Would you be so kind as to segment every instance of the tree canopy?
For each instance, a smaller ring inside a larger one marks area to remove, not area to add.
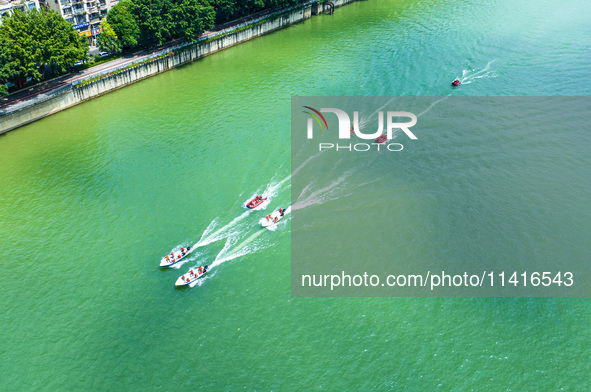
[[[138,44],[138,40],[140,36],[140,32],[137,20],[132,11],[134,6],[131,0],[122,0],[109,11],[106,19],[109,24],[118,38],[123,48],[130,48],[135,46]]]
[[[17,65],[12,56],[12,53],[9,47],[10,42],[9,37],[6,30],[0,28],[0,96],[7,94],[7,88],[4,83],[12,79],[17,74],[16,67]]]
[[[121,43],[113,29],[106,19],[101,22],[100,26],[103,32],[97,37],[98,42],[98,46],[101,51],[116,53],[120,52],[122,48]]]
[[[190,40],[195,38],[214,25],[215,17],[215,11],[208,1],[198,0],[133,0],[131,11],[139,27],[140,33],[140,39],[143,41],[152,41],[159,44],[172,39],[183,38]]]
[[[283,7],[296,4],[298,0],[122,0],[109,11],[106,20],[100,23],[103,32],[98,38],[99,49],[110,52],[117,52],[124,48],[133,48],[141,42],[161,44],[172,39],[183,38],[187,40],[193,40],[217,23],[221,23],[273,7]],[[76,30],[55,11],[42,9],[25,12],[17,10],[11,15],[6,14],[0,27],[0,95],[6,94],[6,87],[3,83],[10,81],[16,82],[30,77],[36,81],[43,79],[45,67],[51,67],[54,74],[58,75],[63,73],[76,62],[87,58],[88,43],[85,37],[81,37]]]
[[[215,17],[215,11],[213,7],[208,4],[204,5],[197,1],[193,0],[180,0],[172,9],[174,28],[174,35],[180,37],[190,40],[202,34],[205,30],[209,29],[214,25]]]
[[[78,32],[55,11],[35,10],[24,12],[17,10],[11,15],[5,15],[0,30],[0,78],[4,81],[13,81],[22,80],[30,77],[37,82],[43,78],[45,65],[51,67],[54,74],[61,74],[78,61],[87,58],[88,44],[85,38],[79,36]]]
[[[270,8],[277,7],[285,7],[297,4],[299,0],[211,0],[210,2],[214,7],[216,11],[216,23],[222,23]]]
[[[120,41],[124,47],[134,47],[140,42],[152,42],[158,44],[174,39],[181,38],[192,40],[213,27],[215,23],[221,23],[263,10],[268,8],[295,5],[299,0],[132,0],[122,0],[108,12],[107,19]]]

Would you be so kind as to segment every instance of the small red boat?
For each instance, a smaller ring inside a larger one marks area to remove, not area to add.
[[[350,134],[354,134],[354,126],[351,126],[350,129]]]
[[[386,142],[388,140],[386,135],[383,135],[379,136],[379,137],[375,139],[375,142],[379,144]]]
[[[249,202],[246,206],[247,208],[252,209],[253,209],[261,205],[267,198],[262,198],[262,196],[258,195],[260,196],[257,196]]]
[[[453,87],[454,86],[457,86],[461,84],[461,82],[457,79],[455,80],[451,83]]]

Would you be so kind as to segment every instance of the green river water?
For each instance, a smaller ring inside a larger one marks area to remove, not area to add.
[[[256,227],[263,212],[246,212],[242,204],[257,192],[273,198],[266,211],[290,204],[290,96],[505,96],[591,96],[591,3],[585,0],[553,1],[368,0],[338,8],[333,16],[323,15],[130,86],[0,136],[0,391],[139,390],[252,390],[573,391],[591,390],[591,302],[586,298],[299,298],[290,296],[290,218],[274,232]],[[589,159],[562,165],[549,159],[562,153],[556,140],[544,149],[547,159],[531,160],[530,172],[550,171],[553,179],[582,182],[575,194],[590,194]],[[197,243],[201,245],[179,269],[159,269],[159,259],[170,250]],[[212,272],[195,287],[175,288],[174,281],[191,266],[213,263]],[[591,235],[589,204],[580,203],[577,245]],[[495,177],[504,188],[515,184],[532,194],[538,182],[519,179],[505,184],[502,179],[515,168],[503,166]],[[559,192],[524,200],[536,218],[537,204],[546,212]],[[569,222],[551,214],[549,224],[557,234],[570,230]],[[584,244],[567,255],[589,261],[589,247]],[[579,149],[589,151],[589,136],[577,139]],[[449,83],[458,76],[466,82],[452,92]],[[478,219],[487,220],[488,209],[474,209]],[[441,218],[432,220],[432,231],[442,230]],[[430,255],[437,251],[424,242],[420,250]],[[436,181],[424,170],[424,183]],[[478,236],[498,236],[492,229]],[[451,160],[453,156],[440,155],[432,159]],[[420,203],[421,191],[411,194]],[[552,250],[545,240],[543,250]]]

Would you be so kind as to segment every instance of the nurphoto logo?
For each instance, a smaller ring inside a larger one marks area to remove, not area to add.
[[[322,113],[332,113],[336,115],[338,120],[338,139],[350,140],[353,135],[360,139],[367,140],[373,140],[373,143],[351,143],[343,145],[332,143],[319,143],[319,151],[333,149],[336,151],[344,150],[351,151],[368,151],[372,149],[372,145],[377,147],[378,152],[381,146],[385,146],[388,151],[402,151],[403,145],[399,143],[389,143],[393,138],[394,130],[402,130],[410,139],[415,140],[419,139],[408,129],[417,124],[417,116],[413,113],[402,111],[386,111],[386,132],[384,135],[384,111],[378,111],[378,130],[372,133],[367,133],[361,132],[359,125],[359,111],[353,111],[353,124],[351,124],[350,116],[343,110],[336,108],[322,108],[318,110],[308,106],[303,106],[307,110],[303,112],[312,116],[307,119],[307,139],[313,139],[314,133],[314,119],[321,129],[329,129],[326,119]],[[400,122],[403,118],[410,119],[410,121]]]

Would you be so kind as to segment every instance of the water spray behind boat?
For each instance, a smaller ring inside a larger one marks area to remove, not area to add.
[[[201,247],[228,237],[233,234],[236,230],[236,226],[249,215],[249,211],[246,211],[222,227],[214,231],[210,234],[209,232],[213,230],[216,220],[214,219],[210,224],[203,234],[199,242],[194,245],[195,248]]]
[[[487,64],[483,69],[479,70],[471,69],[473,70],[462,70],[462,77],[459,79],[462,84],[470,84],[474,80],[482,78],[496,77],[495,71],[491,71],[491,65],[497,60],[495,59],[488,62]]]
[[[219,253],[214,261],[210,266],[210,270],[227,261],[232,260],[245,255],[257,252],[270,246],[270,244],[263,241],[256,241],[265,231],[263,229],[259,229],[239,244],[234,247],[235,241],[231,238],[228,239],[225,246]]]

